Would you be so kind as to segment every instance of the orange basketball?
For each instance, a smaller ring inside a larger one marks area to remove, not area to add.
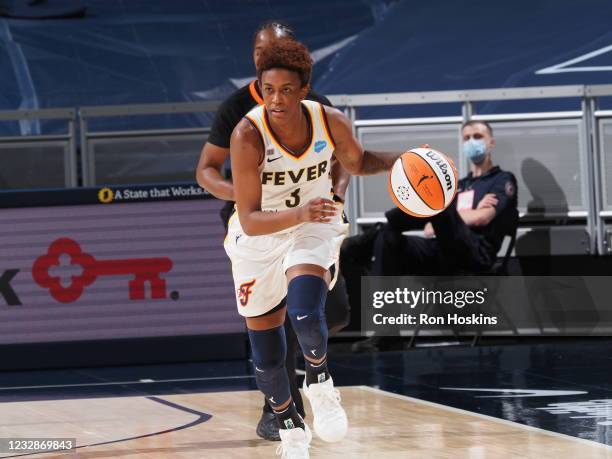
[[[437,214],[447,208],[453,200],[456,193],[458,176],[456,169],[452,161],[441,152],[428,148],[416,148],[402,154],[395,163],[389,174],[389,192],[396,205],[407,214],[418,217],[429,217]]]

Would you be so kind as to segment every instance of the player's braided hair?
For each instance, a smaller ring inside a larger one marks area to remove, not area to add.
[[[286,69],[298,73],[302,87],[307,86],[310,81],[312,70],[313,61],[307,48],[301,43],[291,39],[280,39],[275,41],[269,46],[263,49],[259,58],[257,68],[257,76],[260,81],[263,72],[271,69],[278,68]]]

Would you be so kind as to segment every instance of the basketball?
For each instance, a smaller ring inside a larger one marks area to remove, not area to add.
[[[389,192],[397,207],[409,215],[422,218],[434,216],[447,208],[455,197],[457,186],[458,174],[454,164],[447,156],[440,152],[429,148],[416,148],[402,154],[396,161],[389,174]]]

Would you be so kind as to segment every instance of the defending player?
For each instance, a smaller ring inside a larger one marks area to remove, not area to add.
[[[346,435],[348,422],[327,367],[327,330],[323,309],[326,294],[332,281],[329,269],[337,259],[340,246],[347,229],[331,196],[330,164],[334,155],[344,168],[354,175],[374,174],[390,169],[398,155],[364,151],[353,135],[350,123],[341,112],[304,99],[308,91],[312,62],[306,47],[295,41],[279,40],[261,52],[257,66],[257,74],[265,105],[252,109],[233,131],[230,147],[237,213],[230,220],[225,249],[231,259],[239,313],[245,317],[252,348],[257,385],[268,399],[281,425],[280,433],[284,457],[307,457],[311,434],[296,410],[289,392],[289,384],[284,366],[285,341],[283,323],[286,311],[281,299],[287,297],[287,312],[300,343],[306,364],[304,391],[312,406],[315,432],[325,441],[339,441]]]

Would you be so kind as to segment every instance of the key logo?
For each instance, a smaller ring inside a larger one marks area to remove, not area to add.
[[[255,279],[251,280],[251,281],[241,284],[238,290],[238,296],[241,306],[247,306],[249,300],[252,293],[253,293],[252,288],[256,281]]]
[[[317,153],[321,152],[327,145],[327,142],[325,141],[316,141],[314,145],[314,151]]]
[[[99,276],[131,276],[128,286],[130,300],[145,300],[145,284],[150,285],[151,299],[166,299],[166,280],[161,278],[161,274],[170,271],[173,265],[172,261],[168,258],[146,258],[103,260],[97,260],[91,255],[83,251],[77,242],[69,238],[59,238],[50,245],[46,254],[36,259],[32,269],[32,276],[39,286],[49,290],[52,297],[62,303],[72,303],[80,298],[85,288],[92,285]],[[64,286],[60,277],[52,274],[53,267],[60,267],[60,258],[69,256],[72,266],[79,266],[83,269],[80,274],[70,276],[70,285]]]

